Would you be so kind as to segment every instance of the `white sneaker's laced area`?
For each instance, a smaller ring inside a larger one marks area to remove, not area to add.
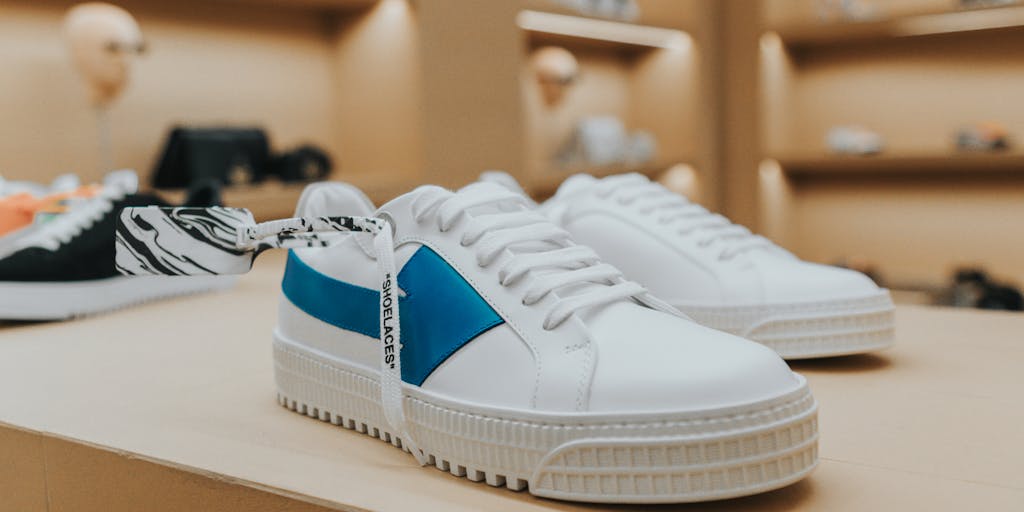
[[[762,236],[751,233],[747,228],[732,223],[726,217],[711,212],[639,174],[630,174],[605,178],[595,185],[597,194],[605,198],[613,197],[624,206],[636,205],[640,213],[646,215],[658,214],[657,222],[676,229],[678,236],[703,235],[696,244],[701,247],[710,247],[718,241],[719,259],[723,261],[730,260],[737,255],[750,250],[776,248],[774,244]]]
[[[23,240],[20,245],[24,247],[33,246],[55,251],[92,226],[113,209],[115,203],[134,191],[131,187],[121,186],[121,184],[110,184],[104,186],[95,196],[87,198],[69,198],[70,206],[68,212],[47,223],[45,227]]]
[[[343,216],[339,217],[311,217],[284,219],[246,226],[238,230],[237,248],[258,253],[271,248],[298,248],[327,246],[346,238],[347,232],[366,232],[374,235],[374,248],[380,276],[379,299],[379,348],[381,379],[381,400],[385,418],[394,435],[398,436],[420,464],[424,465],[428,462],[426,456],[413,439],[408,429],[403,407],[404,399],[401,374],[401,360],[400,311],[398,300],[393,237],[391,224],[384,219],[367,217]]]
[[[488,267],[504,254],[510,255],[496,272],[501,286],[512,286],[528,275],[536,276],[521,298],[523,305],[532,306],[554,292],[556,299],[546,314],[542,326],[545,330],[553,330],[579,311],[646,294],[647,290],[637,283],[626,280],[615,267],[601,262],[599,257],[592,249],[572,243],[568,232],[558,227],[539,214],[526,208],[527,201],[525,197],[492,185],[473,185],[456,194],[439,188],[424,189],[412,203],[413,215],[417,222],[424,222],[432,215],[439,231],[446,232],[462,220],[465,224],[460,242],[462,246],[475,251],[477,263],[482,267]]]
[[[501,256],[508,255],[496,272],[500,285],[510,286],[529,276],[535,277],[521,299],[524,305],[531,306],[550,296],[554,298],[543,322],[543,329],[555,329],[578,311],[632,298],[675,315],[674,309],[649,296],[643,286],[625,279],[617,269],[603,262],[591,249],[572,243],[568,233],[537,213],[526,208],[524,197],[491,184],[470,185],[458,194],[436,187],[422,187],[412,202],[413,215],[417,222],[436,220],[438,230],[446,232],[461,222],[461,246],[475,252],[477,263],[482,267],[491,267]],[[254,224],[249,215],[239,222],[235,244],[238,249],[258,254],[267,249],[324,247],[346,238],[338,233],[363,232],[374,235],[373,246],[379,272],[380,381],[382,409],[392,434],[398,436],[421,465],[429,460],[412,437],[404,412],[404,392],[401,374],[401,324],[392,226],[384,213],[381,218],[359,217],[304,217]]]

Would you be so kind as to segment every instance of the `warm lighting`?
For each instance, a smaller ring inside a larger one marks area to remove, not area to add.
[[[893,34],[897,36],[909,36],[961,32],[1012,27],[1024,25],[1024,8],[999,8],[916,16],[899,21],[893,28]]]
[[[406,0],[383,0],[378,4],[378,8],[382,14],[382,16],[402,16],[409,10],[409,6]]]
[[[681,163],[673,165],[669,168],[658,178],[658,182],[670,190],[676,193],[687,197],[692,200],[698,200],[698,175],[695,169],[691,165]]]
[[[766,159],[760,162],[758,170],[759,178],[759,191],[758,206],[760,214],[759,229],[763,234],[776,241],[785,244],[789,242],[789,237],[792,233],[792,226],[791,211],[793,207],[794,191],[778,160]]]
[[[767,180],[773,180],[777,179],[781,176],[782,170],[780,163],[776,160],[772,159],[763,159],[759,165],[759,173],[762,179]]]
[[[760,37],[759,42],[761,50],[767,52],[771,52],[779,50],[782,46],[782,40],[780,36],[777,32],[771,31],[763,33]]]
[[[537,32],[570,36],[666,49],[685,49],[691,45],[690,36],[684,31],[574,16],[524,10],[517,15],[517,23],[520,28]]]

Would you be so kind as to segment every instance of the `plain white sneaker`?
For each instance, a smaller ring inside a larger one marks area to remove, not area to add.
[[[300,199],[296,218],[226,231],[202,250],[186,251],[202,269],[246,269],[253,255],[238,249],[292,246],[283,281],[278,325],[274,333],[274,362],[280,402],[295,411],[378,437],[411,452],[422,462],[457,475],[550,498],[596,502],[646,503],[699,501],[747,495],[781,487],[805,477],[817,463],[816,404],[804,380],[764,346],[693,323],[600,260],[591,249],[573,243],[568,233],[525,206],[525,198],[492,184],[474,184],[455,193],[436,187],[421,187],[376,209],[359,190],[341,183],[310,184]],[[245,210],[211,209],[211,224],[251,223]],[[125,213],[150,225],[164,225],[160,209],[131,209]],[[331,230],[369,231],[326,242]],[[224,243],[227,264],[205,252]],[[127,262],[120,267],[143,271],[148,265]]]
[[[894,307],[888,291],[880,288],[864,275],[854,271],[805,262],[762,237],[711,212],[637,173],[597,179],[588,175],[575,175],[564,182],[554,197],[540,207],[546,215],[573,235],[574,239],[595,249],[601,257],[701,324],[763,343],[788,359],[822,357],[869,352],[887,348],[894,342]]]

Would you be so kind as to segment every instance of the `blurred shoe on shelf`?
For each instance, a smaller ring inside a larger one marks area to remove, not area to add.
[[[787,359],[822,357],[869,352],[887,348],[894,343],[894,307],[888,291],[880,288],[860,272],[804,262],[773,243],[636,173],[598,179],[581,173],[565,180],[554,197],[540,206],[541,211],[570,232],[578,242],[594,248],[601,257],[701,324],[763,343]]]
[[[93,196],[77,199],[67,211],[47,222],[41,223],[24,236],[19,237],[7,250],[8,254],[0,259],[0,320],[55,320],[107,311],[158,298],[228,287],[233,281],[232,277],[218,277],[177,280],[165,277],[157,277],[135,280],[120,275],[114,267],[116,217],[123,207],[167,204],[155,196],[137,193],[137,177],[132,171],[117,171],[109,175]],[[199,206],[211,206],[219,202],[219,194],[212,184],[195,189],[187,203]]]
[[[164,249],[198,263],[185,270],[200,275],[244,272],[258,252],[269,247],[290,247],[274,339],[275,372],[280,402],[292,410],[380,438],[413,453],[418,461],[467,478],[551,498],[589,502],[644,503],[701,501],[754,494],[785,486],[805,477],[817,463],[816,403],[805,381],[767,347],[692,322],[633,282],[528,205],[524,197],[491,183],[475,183],[456,192],[424,185],[377,208],[359,190],[346,184],[322,183],[306,187],[294,218],[255,224],[246,210],[209,208],[206,215],[228,228],[207,239],[178,236],[180,209],[136,208],[125,210],[118,231],[131,242],[118,245],[120,268],[131,274],[163,273],[148,255]],[[161,239],[174,240],[173,247],[158,247]]]
[[[1009,149],[1010,145],[1008,128],[1001,123],[991,121],[958,128],[955,134],[955,147],[961,151],[974,151],[991,152]]]
[[[826,145],[832,153],[843,155],[858,155],[862,156],[879,154],[883,149],[884,143],[881,135],[862,126],[837,126],[828,130],[826,137]]]

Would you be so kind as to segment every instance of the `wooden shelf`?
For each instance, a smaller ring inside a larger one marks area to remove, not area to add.
[[[776,157],[782,168],[788,175],[819,175],[853,173],[868,174],[924,174],[928,173],[961,174],[1021,172],[1024,177],[1024,152],[1011,152],[994,153],[962,153],[907,155],[888,155],[884,154],[863,156],[829,155],[825,154],[813,155],[792,155]]]
[[[226,187],[223,191],[223,202],[227,206],[249,209],[257,220],[261,221],[292,216],[299,198],[308,183],[285,183],[274,181],[268,181],[255,185]],[[393,179],[385,180],[365,175],[343,176],[333,178],[359,187],[377,206],[411,189],[416,185],[407,180]],[[158,194],[173,204],[180,204],[185,198],[185,190],[158,190]]]
[[[517,25],[526,33],[532,45],[545,44],[552,44],[633,50],[668,49],[685,48],[691,44],[689,35],[682,30],[574,15],[532,10],[522,10],[517,16]]]
[[[785,44],[791,47],[805,47],[846,43],[880,41],[905,38],[1000,30],[1024,30],[1024,6],[1009,6],[966,10],[953,10],[892,18],[875,20],[836,22],[803,23],[767,29],[777,33]]]
[[[315,9],[340,12],[357,10],[368,8],[380,0],[218,0],[224,3],[258,5],[293,8],[298,9]]]

